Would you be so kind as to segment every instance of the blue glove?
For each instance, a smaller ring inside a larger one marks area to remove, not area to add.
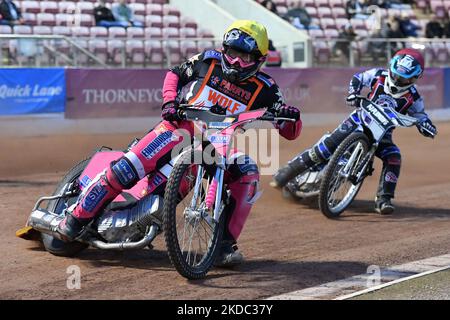
[[[437,128],[433,124],[429,118],[425,118],[418,123],[417,127],[419,131],[423,136],[428,137],[435,138],[433,137],[437,135]]]

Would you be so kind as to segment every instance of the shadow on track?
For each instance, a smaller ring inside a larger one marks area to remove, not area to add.
[[[408,220],[408,221],[432,219],[450,220],[450,209],[446,208],[418,207],[412,206],[405,203],[393,201],[393,203],[396,209],[392,215],[380,215],[374,211],[374,201],[368,200],[354,200],[350,206],[342,213],[340,217],[333,220],[338,221],[343,221],[354,218],[373,218],[373,220],[364,220],[367,222],[379,222],[379,219],[397,221]],[[304,200],[296,199],[292,198],[287,198],[287,201],[303,206],[307,207],[308,209],[317,210],[319,214],[321,214],[319,208],[317,198],[307,199]]]
[[[208,275],[206,279],[190,281],[191,284],[213,288],[228,289],[250,289],[252,288],[260,290],[267,286],[267,296],[298,290],[349,277],[367,272],[368,264],[354,261],[327,261],[323,262],[308,261],[304,262],[300,261],[253,260],[248,260],[241,265],[231,269],[214,269],[214,273]],[[239,280],[239,285],[231,283],[228,285],[222,285],[215,280],[229,276],[231,281],[236,276]]]

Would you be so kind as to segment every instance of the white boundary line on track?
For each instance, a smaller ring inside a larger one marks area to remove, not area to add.
[[[382,289],[410,280],[418,278],[425,276],[442,271],[449,269],[450,269],[450,266],[445,266],[447,267],[444,267],[428,271],[417,274],[407,277],[402,278],[383,284],[376,286],[347,295],[337,297],[333,300],[344,300],[348,299],[369,293]]]
[[[396,266],[387,267],[380,270],[380,283],[375,286],[368,287],[368,283],[374,279],[374,275],[370,273],[362,274],[312,287],[267,298],[269,300],[306,300],[337,299],[341,300],[359,292],[370,290],[377,290],[381,286],[385,287],[396,283],[416,277],[429,274],[450,268],[450,254],[433,257]]]

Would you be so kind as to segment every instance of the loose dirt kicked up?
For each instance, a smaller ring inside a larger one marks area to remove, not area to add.
[[[265,192],[255,206],[239,242],[239,247],[247,260],[244,264],[231,270],[213,269],[203,281],[188,281],[178,275],[170,264],[161,236],[154,243],[154,248],[129,252],[107,252],[90,248],[74,258],[60,258],[47,253],[38,242],[25,241],[15,237],[14,232],[23,226],[37,198],[52,193],[58,181],[70,167],[101,145],[124,149],[135,135],[82,135],[3,139],[0,143],[2,153],[0,167],[0,299],[196,299],[259,299],[312,286],[366,272],[368,265],[388,266],[447,253],[450,246],[450,123],[438,123],[439,135],[435,140],[425,139],[413,129],[396,130],[394,140],[402,150],[403,164],[396,200],[397,211],[392,216],[381,216],[373,213],[373,202],[380,171],[379,160],[373,177],[368,178],[352,207],[337,220],[328,220],[317,210],[317,206],[284,199],[280,193],[269,188],[270,176],[263,176],[260,183]],[[306,127],[299,141],[283,142],[281,148],[281,164],[317,140],[326,131],[334,126],[321,127]],[[67,267],[77,265],[81,270],[81,290],[69,290],[66,285]]]

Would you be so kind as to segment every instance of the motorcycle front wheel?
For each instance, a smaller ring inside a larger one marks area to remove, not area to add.
[[[199,279],[204,278],[213,265],[219,250],[223,235],[224,227],[224,214],[220,214],[219,222],[213,219],[213,209],[207,209],[205,205],[206,196],[212,181],[212,174],[209,174],[204,164],[196,163],[195,159],[201,159],[202,154],[201,150],[190,150],[185,153],[175,164],[167,182],[164,200],[164,223],[165,241],[171,263],[175,267],[179,274],[188,279]],[[219,205],[223,212],[224,205],[223,201]]]
[[[319,197],[319,208],[324,215],[329,218],[336,218],[341,215],[353,201],[362,186],[363,180],[356,184],[352,183],[348,176],[354,174],[354,170],[359,167],[359,165],[366,155],[369,150],[370,142],[366,135],[361,132],[356,132],[347,137],[339,146],[330,159],[321,183]],[[348,168],[348,173],[343,171]]]

